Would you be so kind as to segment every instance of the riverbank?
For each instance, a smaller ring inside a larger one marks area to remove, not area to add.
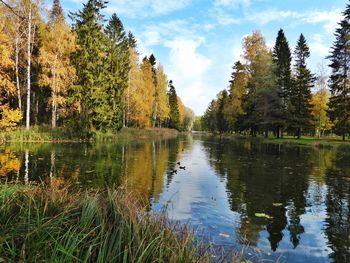
[[[244,135],[234,134],[209,134],[209,136],[213,136],[217,138],[232,139],[242,139],[252,141],[256,141],[264,143],[286,144],[307,146],[316,147],[327,147],[350,146],[350,140],[343,141],[341,137],[337,136],[331,137],[323,137],[319,138],[308,136],[303,136],[299,139],[292,136],[285,136],[282,138],[278,138],[270,137],[266,138],[263,136],[253,137]]]
[[[165,216],[150,214],[145,207],[135,199],[132,195],[122,194],[120,189],[110,190],[103,192],[70,193],[65,189],[46,188],[37,186],[29,186],[2,184],[0,188],[0,261],[5,262],[121,262],[210,262],[212,257],[205,247],[195,240],[191,232],[185,227],[169,223]]]
[[[146,129],[130,128],[124,128],[119,131],[107,131],[103,132],[99,131],[93,132],[89,138],[83,138],[78,135],[77,134],[63,128],[52,129],[49,127],[45,127],[34,126],[29,131],[24,128],[19,128],[13,131],[0,131],[0,142],[71,142],[94,141],[104,142],[123,141],[161,138],[170,138],[175,137],[179,134],[178,130],[165,128],[150,128]]]

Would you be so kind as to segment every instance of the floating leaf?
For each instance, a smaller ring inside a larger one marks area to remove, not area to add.
[[[272,218],[272,217],[264,213],[255,213],[255,216],[261,218],[273,219]]]
[[[230,236],[228,234],[224,233],[220,233],[219,236],[221,236],[225,238],[229,238]]]
[[[281,203],[273,203],[272,205],[276,207],[283,206],[283,204]]]

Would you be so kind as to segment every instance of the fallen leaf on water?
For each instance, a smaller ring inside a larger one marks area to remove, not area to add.
[[[264,213],[255,213],[255,216],[260,218],[264,218],[271,219],[274,218]]]
[[[226,238],[227,238],[231,237],[227,234],[225,233],[221,233],[218,235]]]
[[[276,207],[284,205],[281,203],[273,203],[272,205]]]

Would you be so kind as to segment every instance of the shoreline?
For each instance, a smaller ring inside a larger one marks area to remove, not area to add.
[[[221,139],[236,140],[241,140],[254,141],[264,143],[282,144],[289,145],[293,145],[313,147],[317,148],[328,147],[337,147],[341,146],[350,147],[350,140],[341,141],[341,139],[332,137],[332,138],[325,137],[321,138],[317,138],[309,136],[303,136],[299,139],[295,138],[292,136],[284,136],[284,138],[276,138],[270,137],[266,138],[262,136],[252,137],[248,135],[230,134],[226,134],[198,133],[202,135]]]
[[[94,132],[91,138],[79,138],[78,136],[70,134],[66,131],[62,129],[53,130],[43,127],[36,127],[32,130],[19,129],[12,131],[0,132],[0,144],[7,143],[77,143],[100,142],[112,142],[125,141],[142,140],[162,138],[174,138],[182,133],[174,129],[164,128],[147,128],[143,129],[135,128],[124,128],[117,132],[109,131],[102,132],[100,131]]]

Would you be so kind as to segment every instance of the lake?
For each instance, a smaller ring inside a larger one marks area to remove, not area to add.
[[[223,247],[226,251],[239,250],[249,244],[245,251],[246,257],[252,261],[266,259],[283,262],[350,262],[350,148],[343,147],[331,148],[316,148],[292,145],[283,145],[236,139],[227,140],[200,135],[189,135],[167,140],[149,140],[112,144],[62,143],[14,143],[0,145],[0,176],[3,180],[23,182],[43,182],[57,187],[68,185],[73,188],[99,188],[122,185],[146,201],[152,211],[160,212],[165,208],[171,219],[192,225],[198,238],[203,239],[219,249]]]

